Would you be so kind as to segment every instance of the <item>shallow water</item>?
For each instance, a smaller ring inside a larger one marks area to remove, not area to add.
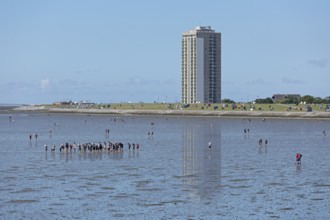
[[[64,218],[77,219],[109,219],[113,218],[132,219],[326,219],[330,217],[329,197],[330,193],[330,134],[324,137],[321,131],[326,130],[330,133],[330,121],[312,120],[268,120],[254,119],[250,120],[194,117],[161,117],[127,116],[119,118],[112,116],[100,116],[45,114],[13,114],[11,123],[7,114],[0,114],[0,219],[60,219]],[[59,145],[66,142],[80,143],[106,141],[105,128],[110,128],[110,141],[125,143],[123,153],[106,152],[66,153],[44,151],[44,145]],[[140,144],[140,150],[128,150],[127,142]],[[301,165],[295,165],[295,155],[299,151],[303,156]],[[268,140],[268,144],[260,147],[257,143],[260,138]],[[28,135],[38,133],[38,140],[29,141]],[[212,149],[208,149],[208,141],[212,141]],[[243,133],[244,128],[249,128],[249,133]],[[146,134],[151,131],[155,132],[153,136]]]

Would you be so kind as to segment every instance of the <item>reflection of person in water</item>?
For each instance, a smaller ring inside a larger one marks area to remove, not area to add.
[[[302,154],[298,153],[296,155],[296,162],[297,164],[301,164],[301,160]]]

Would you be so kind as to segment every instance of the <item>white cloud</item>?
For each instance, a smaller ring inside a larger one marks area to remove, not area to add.
[[[296,79],[290,79],[285,77],[283,78],[282,79],[283,84],[284,83],[291,84],[303,84],[304,82],[300,80]]]
[[[264,79],[259,79],[245,83],[248,85],[269,85],[272,83],[262,80]]]
[[[50,84],[50,80],[48,79],[44,79],[40,81],[39,85],[41,89],[45,89],[49,88]]]
[[[163,81],[157,80],[152,80],[146,79],[142,77],[138,76],[135,76],[131,78],[125,83],[128,85],[145,86],[153,85],[156,86],[172,85],[176,83],[175,82],[173,79],[168,79]]]
[[[150,83],[146,80],[140,77],[136,76],[132,77],[134,78],[130,78],[128,84],[139,85],[145,85]]]

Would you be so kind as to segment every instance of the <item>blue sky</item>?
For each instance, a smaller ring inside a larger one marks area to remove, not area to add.
[[[119,1],[103,0],[28,0],[1,0],[0,5],[0,72],[1,76],[0,87],[0,103],[15,103],[38,104],[64,100],[101,102],[142,101],[146,102],[161,101],[175,102],[181,100],[181,36],[183,32],[198,26],[210,26],[217,31],[222,33],[222,98],[230,98],[236,101],[249,101],[258,98],[270,97],[275,93],[293,93],[323,97],[330,96],[330,1],[326,0],[239,0],[227,1],[223,0],[185,1],[168,0],[164,1],[142,0],[125,0]]]

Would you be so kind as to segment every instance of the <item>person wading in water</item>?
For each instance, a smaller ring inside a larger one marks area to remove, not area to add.
[[[302,154],[298,153],[296,155],[296,162],[297,164],[301,164],[301,160]]]

